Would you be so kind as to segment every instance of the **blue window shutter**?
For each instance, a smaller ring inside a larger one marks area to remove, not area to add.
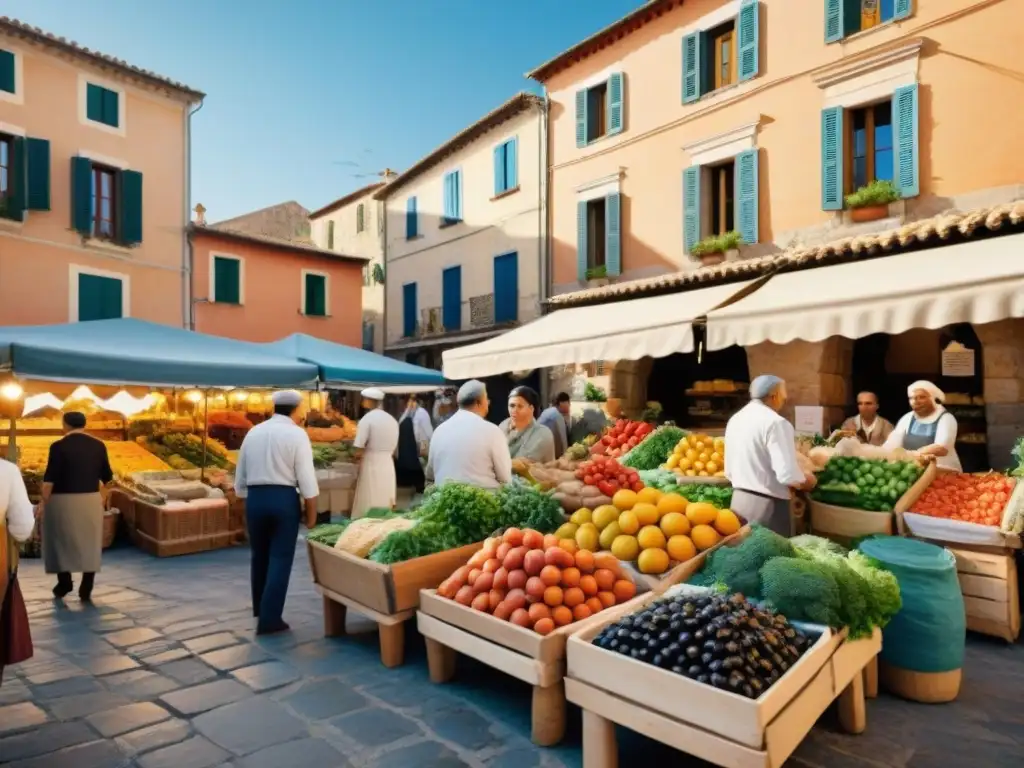
[[[143,176],[139,171],[123,170],[118,175],[120,186],[120,193],[117,205],[120,221],[118,227],[118,233],[120,242],[126,245],[133,245],[143,242]]]
[[[683,198],[683,229],[684,251],[688,254],[701,239],[700,224],[700,186],[701,166],[692,166],[683,170],[682,190]]]
[[[49,211],[51,207],[50,192],[50,141],[43,139],[27,138],[25,145],[27,191],[26,196],[26,209],[31,210]]]
[[[622,270],[621,261],[621,193],[613,193],[606,196],[605,201],[606,208],[605,217],[606,222],[605,237],[605,264],[607,276],[612,277],[619,276]]]
[[[576,91],[575,98],[576,141],[576,146],[580,148],[586,147],[588,134],[587,129],[587,89],[581,89]]]
[[[861,18],[861,0],[824,0],[825,4],[824,12],[825,22],[824,34],[826,43],[835,42],[860,30]]]
[[[918,85],[914,84],[895,89],[892,101],[893,127],[893,140],[895,152],[895,178],[898,191],[903,198],[914,197],[920,194],[919,151],[919,138]]]
[[[508,189],[514,189],[519,186],[518,177],[518,138],[516,136],[506,143],[505,164],[505,178]]]
[[[624,120],[624,77],[622,73],[613,73],[609,76],[607,90],[607,97],[608,101],[606,135],[622,133]]]
[[[460,170],[455,172],[454,177],[454,188],[455,216],[456,220],[461,221],[463,216],[462,193],[462,171]]]
[[[417,325],[417,287],[416,283],[410,283],[403,286],[403,336],[408,337],[414,337]]]
[[[91,234],[92,216],[92,165],[88,158],[76,156],[71,158],[71,228],[88,238]]]
[[[755,77],[759,72],[759,21],[760,9],[758,0],[742,0],[737,20],[738,54],[738,77],[741,82]]]
[[[900,20],[910,17],[913,7],[912,0],[895,0],[894,5],[894,9],[893,20]]]
[[[16,88],[16,58],[13,52],[4,50],[0,50],[0,91],[14,93]]]
[[[588,245],[587,241],[588,227],[588,205],[587,201],[579,201],[577,205],[577,279],[581,282],[585,280],[588,267]]]
[[[417,236],[417,197],[411,197],[407,199],[406,222],[406,238],[411,239]]]
[[[453,217],[453,196],[452,192],[453,188],[452,181],[453,177],[451,173],[444,175],[443,184],[443,216],[445,220],[451,220]]]
[[[461,329],[462,304],[461,291],[462,284],[461,279],[461,266],[453,266],[442,271],[442,321],[445,331],[457,331]]]
[[[746,244],[757,244],[759,235],[758,229],[759,207],[758,180],[758,149],[754,148],[740,153],[735,157],[734,164],[735,179],[734,183],[737,211],[736,218],[736,227]]]
[[[682,103],[690,103],[698,100],[701,95],[701,33],[697,32],[682,37]]]
[[[501,144],[494,148],[494,195],[497,196],[506,190],[505,167],[506,144]]]
[[[26,154],[26,141],[25,137],[15,136],[11,142],[12,152],[10,159],[10,171],[11,177],[8,182],[11,190],[3,216],[14,221],[23,221],[28,199],[27,192],[27,184],[28,180]]]
[[[514,322],[518,320],[518,256],[516,252],[512,252],[494,258],[494,320],[495,324]]]
[[[844,142],[843,132],[844,122],[843,107],[833,107],[821,111],[821,142],[822,210],[842,210],[844,201],[843,196],[844,164],[843,156]]]

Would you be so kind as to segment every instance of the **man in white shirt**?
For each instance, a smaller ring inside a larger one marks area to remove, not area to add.
[[[351,517],[356,520],[374,508],[394,509],[397,490],[394,457],[399,441],[399,424],[393,416],[381,407],[386,394],[377,387],[362,390],[363,406],[369,410],[359,421],[353,446],[357,449],[357,456],[359,463],[359,473],[354,496]]]
[[[17,466],[9,461],[0,459],[0,514],[6,523],[7,531],[16,541],[22,542],[28,539],[32,534],[35,522],[34,510],[28,496],[24,481]],[[5,546],[5,542],[0,541],[0,546]]]
[[[301,513],[299,495],[304,501],[305,525],[313,528],[316,520],[316,501],[319,494],[310,441],[304,429],[299,425],[304,417],[301,394],[295,391],[282,391],[273,394],[274,415],[248,432],[240,448],[235,475],[235,491],[237,496],[246,500],[246,513],[251,551],[251,586],[254,616],[258,619],[256,634],[269,634],[289,630],[282,617],[296,547]]]
[[[725,473],[733,487],[732,510],[750,522],[758,523],[788,538],[791,534],[790,509],[790,488],[811,489],[816,483],[815,477],[804,473],[797,462],[794,427],[779,413],[787,398],[785,382],[776,376],[764,375],[756,377],[750,387],[750,402],[730,418],[726,428]]]
[[[498,426],[486,420],[489,404],[485,385],[481,381],[471,380],[462,386],[457,395],[458,411],[435,430],[430,447],[426,473],[427,480],[439,484],[449,481],[459,481],[484,489],[493,490],[512,480],[512,461],[506,438]]]

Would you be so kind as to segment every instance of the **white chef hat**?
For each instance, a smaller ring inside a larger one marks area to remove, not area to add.
[[[366,399],[376,401],[381,401],[385,399],[385,394],[381,389],[374,387],[370,387],[361,391],[361,396]]]
[[[274,406],[298,406],[302,401],[302,396],[300,392],[293,390],[284,390],[274,392],[271,399]]]
[[[945,394],[936,385],[929,381],[925,380],[917,380],[908,387],[908,397],[913,396],[915,390],[923,390],[929,394],[935,402],[942,403],[945,399]]]

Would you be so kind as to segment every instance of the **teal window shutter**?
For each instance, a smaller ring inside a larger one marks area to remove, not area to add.
[[[411,239],[417,236],[418,221],[417,218],[417,197],[411,197],[407,199],[406,220],[406,238]]]
[[[50,196],[51,186],[50,178],[51,164],[50,141],[43,139],[27,138],[25,146],[26,150],[27,174],[27,191],[26,206],[28,210],[48,211],[52,208]]]
[[[453,184],[454,192],[453,196],[454,204],[454,217],[456,221],[462,221],[462,183],[461,185],[462,174],[461,170],[453,172]]]
[[[701,166],[692,166],[683,170],[682,192],[683,196],[683,229],[684,251],[688,254],[701,239],[700,224],[700,186]]]
[[[461,266],[454,266],[442,270],[442,324],[445,331],[457,331],[461,329],[462,307],[462,281]]]
[[[125,245],[135,245],[143,241],[143,178],[140,172],[128,170],[123,170],[118,175],[120,185],[119,198],[116,202],[120,220],[117,229],[120,242]]]
[[[417,311],[417,283],[408,283],[403,286],[403,336],[408,338],[416,336],[416,329],[418,324]]]
[[[11,93],[15,93],[16,87],[16,58],[13,52],[5,50],[0,50],[0,91]]]
[[[903,198],[914,197],[920,194],[919,151],[919,116],[918,85],[914,84],[895,89],[892,101],[893,127],[893,141],[895,148],[895,178],[897,190]]]
[[[682,37],[682,103],[689,103],[697,101],[701,95],[702,79],[701,68],[702,47],[701,43],[702,35],[699,31]]]
[[[123,285],[120,279],[81,273],[78,276],[78,320],[83,322],[96,320],[115,319],[123,316]]]
[[[825,6],[824,12],[825,20],[825,42],[829,43],[837,41],[860,30],[861,18],[861,0],[824,0]]]
[[[104,89],[99,86],[89,83],[87,86],[87,119],[96,122],[104,122]]]
[[[514,137],[506,143],[505,164],[505,178],[508,189],[515,189],[519,186],[518,181],[518,138]]]
[[[27,185],[28,177],[27,172],[26,141],[24,137],[16,136],[10,142],[11,151],[9,172],[12,176],[8,179],[9,195],[6,201],[6,207],[3,213],[4,218],[16,221],[23,221],[25,211],[27,207]]]
[[[497,196],[506,190],[505,181],[505,155],[506,145],[502,144],[494,147],[493,167],[494,165],[494,195]]]
[[[842,210],[844,201],[843,196],[844,164],[843,156],[844,140],[843,133],[844,117],[842,106],[821,110],[821,142],[822,210]]]
[[[495,325],[518,321],[518,288],[519,284],[518,273],[518,256],[517,251],[494,257],[493,275],[494,317]]]
[[[607,88],[607,98],[608,102],[606,134],[611,135],[621,133],[623,129],[624,91],[624,78],[622,73],[613,73],[609,76]]]
[[[236,259],[220,257],[214,257],[214,294],[213,299],[215,303],[240,304],[241,289],[240,262]]]
[[[588,134],[587,129],[587,89],[576,90],[575,99],[576,142],[576,147],[581,148],[586,146]]]
[[[894,0],[894,9],[893,20],[900,20],[910,17],[913,8],[913,4],[912,0]]]
[[[755,77],[759,72],[759,21],[760,9],[758,0],[742,0],[737,21],[738,78],[741,82]]]
[[[103,117],[102,121],[109,126],[117,128],[119,125],[119,94],[115,91],[107,89],[103,89]]]
[[[587,240],[588,228],[588,205],[587,201],[579,201],[577,204],[577,279],[582,282],[586,279],[586,275],[588,268],[588,244]]]
[[[622,270],[621,263],[621,193],[613,193],[606,196],[605,201],[606,208],[605,217],[606,222],[605,231],[605,264],[607,276],[612,277],[619,276]]]
[[[71,228],[79,233],[84,237],[90,237],[92,228],[92,162],[87,158],[75,156],[71,158]]]
[[[740,233],[745,244],[756,244],[758,240],[759,201],[758,186],[758,149],[754,148],[740,153],[734,158],[734,182],[736,202],[736,228]]]
[[[307,273],[305,276],[305,302],[304,313],[308,316],[322,317],[327,315],[326,300],[326,278],[321,275]]]
[[[447,173],[444,178],[444,192],[443,209],[445,222],[449,222],[454,220],[454,173]]]

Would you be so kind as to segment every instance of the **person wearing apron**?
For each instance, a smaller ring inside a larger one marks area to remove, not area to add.
[[[369,510],[377,508],[392,509],[396,506],[397,484],[394,456],[398,448],[400,431],[398,421],[382,407],[385,394],[380,388],[370,387],[361,392],[364,407],[369,410],[359,421],[353,445],[358,451],[359,473],[356,485],[351,514],[353,520],[363,517]]]
[[[813,474],[805,474],[797,460],[794,428],[779,412],[787,400],[785,382],[777,376],[763,375],[754,379],[750,386],[751,401],[730,418],[725,431],[726,446],[725,473],[733,487],[731,509],[749,522],[759,524],[785,537],[791,536],[790,488],[810,490],[817,482]]]
[[[900,448],[921,454],[924,458],[933,457],[940,468],[962,472],[962,466],[955,448],[958,426],[955,417],[943,407],[944,393],[931,382],[922,380],[908,386],[908,397],[912,410],[900,419],[884,446],[891,451]]]

